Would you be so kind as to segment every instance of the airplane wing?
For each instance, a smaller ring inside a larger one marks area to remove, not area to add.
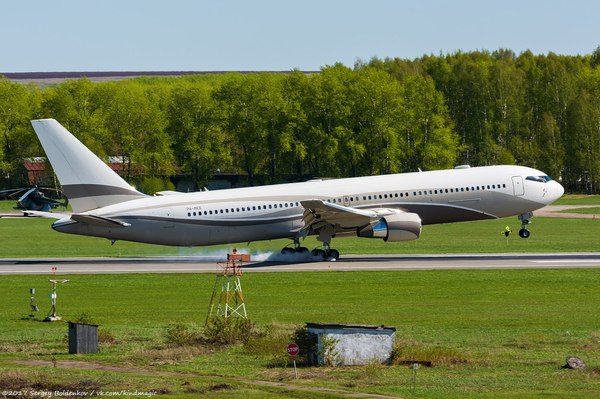
[[[347,232],[355,230],[358,237],[373,237],[382,238],[386,241],[404,241],[418,238],[421,232],[421,220],[418,214],[403,211],[399,209],[381,208],[375,208],[363,210],[318,200],[306,200],[300,202],[304,208],[303,220],[304,226],[297,232],[302,238],[311,233],[319,234],[318,240],[323,241],[329,239],[338,232]]]
[[[320,200],[306,200],[300,202],[305,209],[303,219],[305,227],[323,223],[334,225],[338,225],[343,228],[354,228],[364,226],[378,218],[378,213],[373,210],[361,210],[354,208],[331,203]]]

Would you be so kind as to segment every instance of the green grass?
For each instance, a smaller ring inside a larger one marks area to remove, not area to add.
[[[433,361],[436,367],[418,369],[417,398],[533,398],[594,397],[600,390],[600,280],[597,270],[511,270],[379,272],[246,273],[242,278],[249,316],[261,326],[273,325],[275,329],[289,331],[306,321],[396,325],[399,359]],[[49,389],[99,387],[105,390],[126,389],[162,392],[160,397],[253,398],[341,397],[335,393],[305,392],[249,384],[244,380],[270,380],[310,387],[321,387],[411,397],[412,371],[403,365],[342,368],[300,368],[300,379],[294,380],[291,370],[271,367],[274,355],[252,353],[240,346],[223,349],[195,347],[173,348],[165,345],[165,331],[171,323],[184,323],[200,330],[205,317],[215,276],[203,275],[87,275],[65,276],[72,281],[59,288],[59,314],[72,321],[84,313],[100,324],[100,332],[115,339],[102,345],[99,355],[67,355],[66,323],[44,323],[28,319],[29,288],[35,286],[42,319],[49,307],[47,276],[1,276],[0,281],[0,384],[22,383]],[[517,231],[520,225],[516,218],[423,227],[422,238],[413,242],[393,243],[359,238],[335,238],[334,245],[342,254],[363,253],[555,252],[597,251],[600,224],[597,220],[534,218],[531,227],[531,238],[524,240],[513,234],[507,242],[502,233],[507,224]],[[225,246],[202,248],[174,248],[123,242],[111,246],[107,240],[62,234],[50,230],[51,219],[0,219],[0,257],[17,257],[191,255],[209,252]],[[13,359],[71,359],[138,367],[148,371],[125,373],[45,367],[18,366],[4,361]],[[585,371],[564,370],[559,368],[571,354],[583,358],[589,366]],[[290,240],[251,243],[250,251],[277,251]],[[577,204],[589,204],[592,197],[564,199]],[[163,371],[194,374],[160,376]],[[315,238],[308,238],[306,246],[317,246]],[[591,204],[600,203],[597,196]]]
[[[541,397],[560,398],[568,396],[593,397],[600,389],[600,286],[597,270],[567,270],[500,270],[462,271],[274,273],[246,273],[242,279],[249,316],[261,326],[272,325],[285,331],[309,321],[392,325],[397,327],[397,339],[402,357],[435,361],[435,367],[418,369],[417,396],[431,398]],[[50,306],[46,294],[50,287],[45,276],[4,276],[0,281],[0,376],[15,368],[1,359],[72,359],[141,367],[151,372],[147,375],[86,371],[87,378],[102,384],[104,389],[147,388],[169,391],[173,397],[185,396],[185,389],[190,386],[206,389],[224,382],[234,388],[209,393],[215,397],[294,397],[280,390],[266,391],[241,380],[282,380],[291,384],[410,397],[412,372],[405,366],[334,368],[300,368],[300,380],[294,380],[290,369],[270,368],[271,356],[248,353],[240,346],[224,349],[178,349],[165,346],[165,330],[170,323],[203,324],[215,276],[203,275],[86,275],[64,276],[72,281],[59,288],[59,314],[71,320],[85,313],[113,335],[117,341],[103,346],[97,355],[68,355],[65,336],[68,328],[64,323],[45,323],[27,320],[30,286],[38,289],[38,304],[44,313]],[[64,385],[82,383],[81,371],[73,370],[58,373],[50,368],[42,372]],[[588,365],[587,371],[560,370],[567,356],[580,356]],[[193,373],[198,377],[178,376],[161,379],[151,373],[162,371]],[[32,379],[39,368],[20,367],[21,373]]]
[[[333,239],[333,246],[343,254],[404,254],[427,253],[475,253],[498,252],[584,252],[597,250],[600,233],[600,220],[584,219],[559,219],[535,217],[529,227],[532,236],[528,239],[520,239],[516,233],[520,227],[520,222],[515,218],[441,225],[424,226],[421,238],[415,241],[390,243],[382,240],[346,237]],[[110,240],[58,233],[51,229],[52,220],[39,218],[13,219],[1,218],[0,223],[0,258],[105,256],[114,257],[124,256],[197,255],[214,253],[223,248],[230,249],[234,247],[252,252],[277,251],[292,241],[287,239],[259,242],[235,244],[197,248],[187,248],[169,247],[120,241],[111,246]],[[310,248],[321,246],[314,237],[309,237],[303,244]],[[514,232],[509,238],[508,243],[503,234],[506,225],[510,225]]]
[[[0,200],[0,212],[18,212],[16,208],[16,204],[17,204],[16,200]]]
[[[343,254],[483,253],[492,252],[583,252],[596,251],[600,234],[600,223],[596,220],[541,218],[534,217],[530,226],[531,236],[528,240],[520,239],[516,233],[520,228],[520,222],[515,217],[505,219],[440,225],[424,226],[420,239],[408,242],[388,243],[378,239],[350,238],[335,238],[332,245]],[[229,249],[235,247],[253,252],[276,251],[291,243],[291,239],[278,240],[205,247],[199,248],[187,248],[169,247],[119,241],[112,246],[109,240],[97,238],[63,234],[53,231],[50,227],[54,220],[35,218],[18,219],[2,218],[0,222],[0,257],[8,258],[82,256],[169,256],[210,254],[224,248]],[[567,195],[556,203],[583,204],[600,204],[600,196]],[[321,245],[314,237],[309,237],[302,244],[312,249]],[[515,233],[506,241],[503,234],[506,225],[510,226]],[[9,204],[14,205],[12,201],[0,201],[0,210]]]
[[[599,214],[600,212],[600,207],[592,207],[588,208],[581,208],[569,209],[561,211],[563,213],[569,213],[590,214]]]
[[[600,204],[600,195],[571,194],[566,194],[558,200],[551,205],[593,205]]]
[[[12,200],[0,200],[0,213],[5,213],[14,212],[18,213],[22,212],[22,210],[17,208],[17,203],[16,199]],[[69,205],[67,208],[60,206],[59,207],[54,209],[55,212],[66,212],[64,211],[72,212],[72,211]]]

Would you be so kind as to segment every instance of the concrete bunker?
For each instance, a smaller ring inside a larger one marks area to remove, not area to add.
[[[314,350],[309,352],[309,363],[323,365],[362,365],[373,363],[390,364],[394,347],[396,327],[383,326],[311,323],[307,323],[307,332],[316,340]]]

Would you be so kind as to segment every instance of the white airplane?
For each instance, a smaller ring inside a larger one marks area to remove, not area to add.
[[[297,183],[153,196],[148,196],[134,189],[54,119],[33,120],[32,124],[73,209],[73,214],[34,212],[29,213],[58,219],[51,227],[60,232],[106,238],[113,241],[120,240],[175,246],[199,246],[287,238],[293,239],[293,247],[285,247],[281,253],[308,252],[299,242],[308,235],[317,235],[324,248],[313,249],[312,254],[327,259],[337,259],[340,253],[329,246],[333,237],[347,234],[393,242],[418,239],[423,225],[501,218],[517,214],[522,223],[520,237],[527,238],[530,234],[527,227],[533,211],[549,204],[561,197],[564,192],[563,187],[539,170],[521,166],[459,167],[455,169],[328,180],[318,179]]]

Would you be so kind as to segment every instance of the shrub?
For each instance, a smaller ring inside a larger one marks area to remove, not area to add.
[[[240,343],[246,343],[251,337],[260,335],[260,333],[253,322],[248,319],[229,317],[230,318],[214,317],[209,320],[204,329],[204,338],[207,343],[215,345],[230,345]]]
[[[165,328],[165,341],[168,345],[179,346],[191,346],[197,344],[200,338],[200,333],[197,331],[191,328],[191,326],[181,323],[171,324]]]
[[[440,365],[451,365],[461,363],[467,363],[466,359],[462,357],[461,353],[451,348],[446,348],[437,346],[429,347],[425,347],[421,344],[416,342],[409,343],[405,342],[398,342],[395,346],[392,355],[392,365],[419,363],[428,366],[434,367]]]
[[[317,335],[309,333],[306,327],[303,326],[296,329],[292,337],[292,341],[298,345],[300,349],[298,356],[298,363],[306,365],[312,365],[317,363]]]
[[[98,331],[98,339],[99,343],[107,344],[111,344],[117,342],[116,338],[113,333],[109,330],[101,328],[99,328]]]
[[[75,318],[70,322],[80,324],[88,324],[95,325],[99,324],[97,322],[92,316],[85,312],[82,312],[75,316]]]
[[[244,348],[245,352],[252,355],[269,357],[269,360],[266,367],[284,367],[288,366],[290,360],[286,350],[287,346],[290,342],[290,335],[289,331],[285,331],[274,329],[272,325],[266,327],[262,332],[253,334],[244,344]]]

